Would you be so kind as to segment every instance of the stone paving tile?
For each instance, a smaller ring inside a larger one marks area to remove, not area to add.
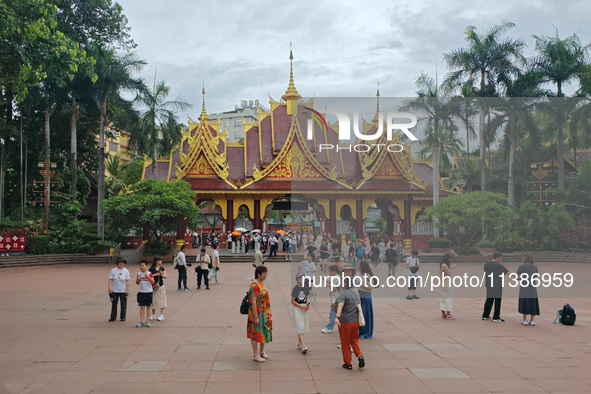
[[[315,379],[316,386],[319,393],[366,393],[373,392],[374,390],[369,382],[365,380],[345,380],[341,379],[337,380],[319,380]]]
[[[410,371],[417,376],[420,380],[429,379],[468,379],[469,377],[457,368],[410,368]]]
[[[261,384],[259,381],[237,382],[209,381],[206,386],[205,393],[210,394],[215,394],[219,393],[222,394],[233,393],[256,394],[260,393],[261,389]]]
[[[525,379],[490,379],[486,378],[484,379],[474,379],[479,383],[490,391],[497,393],[511,393],[534,392],[546,392],[538,386],[529,381]]]
[[[489,393],[490,391],[475,380],[469,379],[463,379],[460,384],[457,379],[438,379],[433,379],[425,380],[423,383],[428,387],[435,393]]]
[[[168,361],[126,361],[115,371],[124,372],[148,372],[163,371]]]
[[[369,382],[375,392],[380,393],[432,393],[431,389],[418,379],[412,379],[403,378],[399,379],[380,379],[370,380]]]
[[[549,392],[554,393],[559,392],[582,393],[591,393],[591,385],[581,380],[571,378],[565,379],[549,378],[551,379],[539,378],[529,379],[530,382]]]
[[[314,381],[308,380],[293,380],[269,381],[263,380],[261,383],[261,394],[289,393],[300,394],[313,393],[317,393],[319,392]]]

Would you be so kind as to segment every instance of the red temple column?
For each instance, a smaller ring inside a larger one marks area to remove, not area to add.
[[[412,244],[411,221],[411,206],[412,196],[408,196],[408,198],[404,202],[404,237],[403,241],[404,247],[408,249],[412,249],[413,245]]]
[[[177,222],[177,231],[175,243],[175,249],[180,249],[181,245],[185,245],[185,240],[184,238],[186,230],[186,222],[183,220],[179,219]]]
[[[255,229],[261,229],[260,207],[260,200],[255,199],[254,202],[254,222],[253,224]]]
[[[229,231],[233,231],[234,229],[234,221],[233,204],[233,200],[227,200],[227,219],[226,217],[227,223],[227,230]]]
[[[336,237],[336,219],[337,221],[336,214],[336,200],[329,200],[329,217],[328,230],[330,234],[334,237]]]
[[[362,200],[356,200],[356,211],[357,215],[356,219],[356,235],[358,240],[363,239],[364,235],[364,217]]]

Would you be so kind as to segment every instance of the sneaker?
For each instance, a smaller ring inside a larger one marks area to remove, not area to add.
[[[482,317],[482,320],[490,320],[490,317]]]
[[[122,322],[127,320],[125,319],[127,318],[121,318],[120,321],[122,321]]]
[[[454,316],[450,314],[451,315],[447,315],[446,318],[448,320],[455,320],[455,317]]]
[[[159,321],[160,321],[164,320],[164,316],[162,315],[161,315],[156,319]]]
[[[308,348],[304,345],[302,349],[302,353],[305,354],[308,352]]]
[[[496,318],[498,319],[492,319],[492,322],[499,323],[505,322],[504,321],[504,319],[500,318]]]
[[[331,333],[334,331],[331,329],[324,328],[320,331],[323,333]]]
[[[151,326],[150,322],[147,322],[146,325],[146,327],[151,327]]]
[[[342,349],[342,345],[340,343],[338,346],[337,344],[337,349]]]
[[[535,322],[533,320],[529,322],[530,327],[531,326],[535,326]]]
[[[138,328],[143,326],[145,324],[141,322],[136,325],[137,328],[138,326]]]
[[[299,344],[300,343],[296,344],[296,349],[300,350],[301,349],[301,345]]]
[[[409,295],[407,295],[406,298],[408,300],[412,300],[413,298]]]
[[[521,323],[522,325],[527,326],[528,325],[528,321],[527,320],[523,320]]]
[[[412,297],[412,299],[419,299],[419,297],[415,294],[413,294]]]
[[[207,288],[206,286],[206,290],[210,290],[210,289],[209,285]]]
[[[199,286],[195,289],[197,290],[201,289],[201,286]]]
[[[149,319],[150,320],[152,321],[156,319],[156,315],[151,315]]]
[[[109,322],[115,321],[117,319],[113,318],[111,318],[110,317]]]
[[[184,291],[190,291],[190,289],[189,288],[185,288]]]
[[[181,289],[179,286],[178,291],[182,291],[182,287]]]

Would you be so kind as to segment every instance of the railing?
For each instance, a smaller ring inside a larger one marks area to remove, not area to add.
[[[120,242],[115,248],[111,248],[110,251],[110,260],[109,258],[110,263],[114,263],[117,258],[119,258],[122,246]]]
[[[146,248],[147,242],[143,242],[136,250],[136,261],[140,261],[140,258],[144,252]]]

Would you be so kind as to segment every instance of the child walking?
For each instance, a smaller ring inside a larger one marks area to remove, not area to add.
[[[296,348],[302,351],[305,354],[309,351],[304,342],[304,334],[309,331],[308,314],[307,312],[310,304],[309,295],[309,288],[304,286],[303,283],[304,274],[300,273],[296,278],[297,283],[292,290],[291,297],[291,302],[293,306],[293,312],[294,326],[295,330],[298,335],[298,341]]]

